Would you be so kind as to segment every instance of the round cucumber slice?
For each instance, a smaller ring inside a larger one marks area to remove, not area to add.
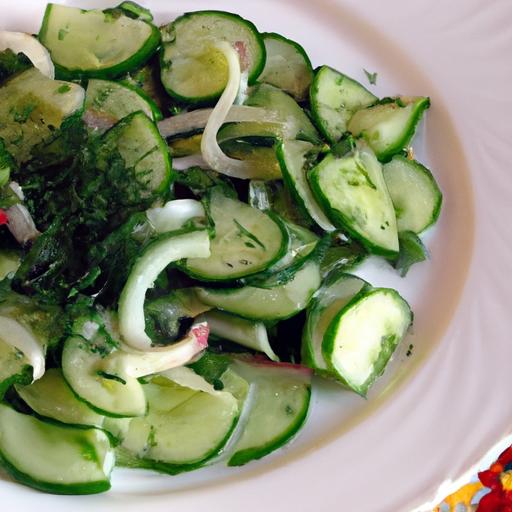
[[[252,23],[235,14],[221,11],[198,11],[183,15],[162,29],[161,79],[164,86],[170,95],[181,101],[197,103],[213,101],[220,96],[228,81],[228,68],[226,60],[221,51],[215,48],[215,43],[225,41],[238,50],[243,72],[247,74],[248,84],[253,84],[261,73],[265,63],[265,47],[261,37],[256,28]]]
[[[310,86],[313,76],[312,66],[309,58],[303,48],[299,44],[276,33],[264,33],[263,38],[267,55],[265,66],[260,76],[260,81],[265,82],[280,88],[290,94],[298,101],[303,101],[307,98]]]
[[[368,389],[383,372],[395,349],[404,336],[412,321],[412,315],[409,304],[393,289],[376,288],[359,295],[338,312],[331,322],[323,338],[322,352],[330,370],[339,381],[362,396],[366,396]]]
[[[325,333],[335,315],[358,293],[369,284],[355,276],[336,272],[329,276],[309,305],[307,312],[307,319],[304,327],[302,341],[302,363],[309,367],[322,373],[328,373],[328,367],[322,352],[322,345]]]
[[[38,38],[49,51],[56,68],[57,76],[75,78],[86,77],[113,78],[141,66],[156,50],[160,42],[160,32],[154,25],[140,19],[134,19],[119,12],[95,10],[84,10],[79,8],[49,3],[47,6]]]
[[[28,406],[40,416],[53,419],[66,424],[85,425],[101,427],[103,423],[104,417],[94,411],[83,402],[78,399],[64,379],[61,370],[57,368],[52,368],[47,370],[42,378],[27,386],[16,385],[16,390],[22,399],[26,402]]]
[[[240,201],[228,197],[215,188],[210,194],[208,201],[209,214],[215,226],[215,235],[211,242],[210,247],[211,255],[207,258],[189,258],[186,262],[184,269],[195,278],[208,281],[216,281],[231,280],[254,274],[268,268],[282,257],[287,252],[289,240],[287,230],[276,217],[255,209]]]
[[[249,364],[236,361],[233,366],[234,370],[242,377],[249,382],[253,389],[253,398],[248,400],[247,405],[250,409],[242,434],[232,448],[233,452],[228,462],[228,466],[240,466],[252,460],[262,458],[285,444],[298,432],[305,422],[309,408],[311,392],[310,388],[311,380],[311,373],[305,368],[291,365],[269,364]]]
[[[146,399],[141,385],[137,379],[124,375],[107,375],[101,371],[103,359],[112,349],[97,341],[90,342],[79,336],[72,336],[65,341],[62,356],[62,373],[67,383],[79,399],[83,401],[91,408],[98,413],[106,416],[119,417],[128,417],[143,416],[147,409]]]
[[[231,393],[218,391],[196,374],[194,379],[202,381],[200,387],[192,383],[193,387],[177,384],[164,375],[152,378],[144,387],[149,405],[149,411],[146,417],[133,419],[120,447],[131,454],[131,466],[148,468],[171,474],[176,474],[198,468],[219,453],[229,438],[239,417],[238,402]]]
[[[114,465],[114,454],[107,435],[99,429],[81,429],[45,423],[32,416],[19,413],[0,403],[0,456],[7,471],[18,481],[36,489],[57,494],[91,494],[107,491],[110,487],[110,474]]]
[[[88,83],[86,93],[83,118],[86,124],[92,129],[97,132],[102,132],[114,125],[123,118],[137,111],[142,111],[155,122],[162,118],[162,115],[158,108],[152,100],[144,94],[142,90],[130,84],[97,79],[91,79]]]
[[[398,232],[412,231],[417,234],[423,231],[436,222],[441,210],[442,194],[431,172],[424,166],[418,162],[396,154],[391,161],[384,165],[383,172],[387,187],[396,212]]]

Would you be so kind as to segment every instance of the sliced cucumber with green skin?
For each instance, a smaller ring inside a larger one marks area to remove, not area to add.
[[[90,494],[103,492],[110,489],[110,474],[114,465],[114,455],[108,436],[99,429],[84,429],[45,423],[32,416],[19,413],[0,403],[0,457],[6,470],[13,478],[26,485],[47,492],[58,494]]]
[[[219,140],[224,141],[231,139],[235,139],[251,137],[269,138],[268,137],[305,140],[316,144],[320,142],[319,134],[306,114],[293,98],[280,89],[269,84],[263,83],[255,86],[244,104],[248,106],[264,108],[275,113],[279,122],[248,122],[234,123],[224,126],[218,133]]]
[[[347,126],[353,114],[358,110],[370,106],[379,99],[358,82],[328,66],[322,66],[316,72],[310,90],[311,113],[318,127],[326,139],[332,144],[338,141],[347,130]]]
[[[421,119],[425,110],[429,108],[430,102],[429,97],[400,97],[395,100],[378,104],[358,111],[353,115],[348,125],[348,129],[353,135],[363,137],[374,151],[380,161],[386,162],[395,154],[399,152],[409,144],[415,133],[416,127]]]
[[[228,197],[217,189],[213,189],[209,196],[207,203],[210,217],[215,225],[215,236],[211,241],[210,247],[211,255],[207,258],[193,258],[187,260],[184,269],[192,276],[201,280],[214,281],[232,280],[254,274],[268,268],[284,256],[288,248],[289,239],[287,230],[277,217],[257,210],[242,202]]]
[[[308,307],[306,322],[303,331],[301,356],[303,364],[325,375],[329,375],[328,368],[322,352],[322,345],[325,333],[332,320],[341,309],[357,294],[364,288],[370,285],[363,280],[353,275],[338,272],[334,272],[326,280],[313,299]]]
[[[61,370],[57,368],[50,368],[45,372],[44,376],[40,379],[27,386],[16,385],[16,390],[20,396],[28,406],[40,416],[58,421],[65,424],[84,425],[100,427],[103,426],[104,416],[99,414],[94,411],[82,401],[78,399],[64,379]]]
[[[203,383],[199,386],[187,387],[171,381],[172,373],[168,377],[164,374],[152,378],[150,382],[143,386],[149,403],[149,411],[146,417],[133,419],[120,447],[132,457],[127,459],[130,466],[151,469],[170,474],[176,474],[203,466],[208,460],[218,455],[228,440],[238,420],[239,414],[238,402],[232,394],[224,391],[217,391],[199,376],[193,375]]]
[[[155,103],[140,89],[127,83],[96,79],[91,79],[88,83],[86,92],[85,107],[83,118],[88,127],[97,132],[102,132],[111,127],[126,116],[138,111],[142,111],[155,122],[161,119],[162,115]]]
[[[14,347],[0,340],[0,399],[2,399],[8,389],[15,383],[28,384],[32,381],[32,368],[23,353]]]
[[[161,81],[170,95],[181,101],[196,103],[210,102],[218,98],[226,85],[228,77],[228,66],[223,54],[216,47],[217,43],[224,41],[230,44],[238,51],[242,69],[247,75],[248,83],[253,84],[261,73],[265,63],[265,47],[261,37],[254,25],[236,14],[220,11],[207,10],[187,13],[161,29],[163,44],[161,56]]]
[[[25,162],[30,159],[32,150],[37,144],[50,142],[55,137],[55,133],[66,119],[80,112],[83,107],[85,92],[79,85],[67,82],[52,80],[33,67],[6,81],[0,89],[0,118],[2,122],[0,126],[0,139],[4,141],[6,149],[12,156],[18,164]]]
[[[228,466],[239,466],[247,463],[252,460],[259,459],[281,447],[288,442],[298,432],[305,422],[309,408],[311,393],[311,373],[306,368],[288,364],[249,364],[236,361],[233,366],[234,370],[241,376],[250,383],[253,388],[253,396],[244,430],[232,449],[233,452],[228,462]]]
[[[172,169],[171,160],[167,145],[160,135],[156,125],[141,111],[128,115],[104,134],[98,164],[100,169],[109,165],[109,155],[113,149],[117,150],[125,162],[127,168],[133,168],[136,176],[141,185],[143,194],[147,196],[154,194],[167,194],[172,180]]]
[[[256,351],[261,352],[268,356],[270,360],[276,361],[280,360],[274,352],[269,342],[266,326],[263,322],[257,322],[248,320],[222,311],[214,310],[201,314],[196,321],[203,321],[207,322],[211,333],[215,336],[231,341]]]
[[[276,86],[290,94],[298,101],[303,101],[307,98],[309,89],[313,76],[312,66],[309,58],[301,45],[276,33],[264,33],[263,38],[266,50],[266,61],[264,69],[259,78],[263,82]]]
[[[95,339],[93,343],[80,336],[72,336],[65,341],[62,354],[62,373],[67,383],[79,399],[86,403],[89,407],[99,414],[115,417],[129,417],[142,416],[146,414],[147,406],[143,388],[137,379],[124,375],[108,375],[102,372],[102,360],[113,350],[101,338]]]
[[[394,289],[376,288],[358,295],[335,315],[323,337],[322,352],[331,373],[342,383],[360,395],[366,396],[368,389],[383,372],[395,349],[404,336],[412,321],[412,313],[408,304]]]
[[[329,154],[312,170],[309,176],[313,191],[334,225],[362,243],[370,252],[392,257],[398,253],[398,240],[395,213],[382,173],[382,167],[372,151],[362,143],[355,150],[342,158]]]
[[[383,166],[383,173],[389,193],[395,209],[398,231],[412,231],[417,234],[423,231],[436,222],[441,210],[442,200],[442,194],[431,172],[419,162],[407,158],[401,155],[395,155],[392,160]]]
[[[160,32],[153,24],[140,19],[134,19],[119,12],[95,10],[85,10],[78,8],[50,3],[47,6],[38,38],[49,51],[56,69],[57,76],[72,78],[92,77],[103,78],[114,78],[139,67],[155,52],[160,42]]]
[[[14,251],[4,250],[0,250],[0,281],[11,275],[15,273],[21,264],[21,260],[19,254]]]
[[[333,231],[335,228],[326,215],[318,203],[312,191],[307,177],[308,165],[308,155],[314,150],[314,146],[308,142],[298,141],[284,141],[278,144],[276,152],[279,161],[285,184],[288,187],[300,208],[317,223],[320,227],[326,231]]]
[[[291,317],[305,308],[309,302],[313,294],[319,287],[321,283],[319,264],[315,259],[308,259],[303,265],[286,284],[267,289],[253,286],[245,286],[241,288],[223,289],[196,288],[197,296],[202,302],[213,307],[236,314],[245,318],[257,320],[281,320]]]

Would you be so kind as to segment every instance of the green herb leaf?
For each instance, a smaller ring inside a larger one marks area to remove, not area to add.
[[[419,237],[413,231],[406,231],[399,234],[399,254],[397,258],[393,263],[394,268],[397,269],[401,277],[405,277],[412,265],[423,261],[428,258],[428,252]]]
[[[376,85],[378,74],[377,72],[372,73],[363,68],[363,70],[368,80],[371,85]]]

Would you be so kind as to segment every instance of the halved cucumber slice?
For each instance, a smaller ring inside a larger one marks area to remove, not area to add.
[[[266,62],[263,71],[259,77],[260,81],[268,83],[277,87],[292,95],[298,101],[303,101],[307,98],[309,89],[313,76],[312,66],[309,58],[303,48],[299,44],[276,33],[264,33],[263,38],[266,50]]]
[[[251,275],[266,269],[283,257],[287,250],[289,240],[287,230],[277,217],[257,210],[244,203],[226,196],[217,189],[213,189],[207,202],[210,217],[215,225],[215,236],[212,240],[210,246],[211,255],[207,258],[193,258],[187,260],[184,268],[190,275],[201,280],[214,281],[231,280]]]
[[[395,155],[392,160],[383,166],[383,174],[396,214],[398,231],[412,231],[418,234],[436,222],[441,210],[442,194],[431,172],[419,162],[407,158],[401,155]]]
[[[266,326],[263,322],[259,322],[248,320],[222,311],[214,310],[201,314],[196,321],[206,321],[212,335],[237,343],[253,350],[261,352],[268,356],[271,360],[276,361],[280,360],[274,352],[269,342]]]
[[[250,408],[245,426],[240,437],[233,447],[233,452],[228,462],[228,466],[240,466],[252,460],[259,459],[284,445],[298,432],[305,422],[309,408],[311,392],[311,373],[305,368],[292,365],[275,363],[265,364],[249,364],[236,361],[233,365],[234,371],[248,381],[253,389],[253,397],[247,404]]]
[[[80,86],[72,83],[52,80],[36,69],[31,68],[10,78],[0,89],[0,118],[2,122],[0,126],[0,140],[3,139],[6,149],[19,164],[25,162],[30,159],[33,147],[39,144],[48,142],[55,137],[55,131],[61,127],[63,121],[81,110],[83,105],[85,92]]]
[[[358,109],[368,107],[379,99],[358,82],[328,66],[323,66],[316,71],[310,91],[311,113],[318,127],[326,139],[332,144],[338,141],[347,130],[347,126],[351,117]]]
[[[278,158],[285,183],[293,195],[297,203],[307,215],[311,217],[320,227],[326,231],[333,231],[335,228],[329,220],[320,206],[317,202],[310,187],[307,177],[308,165],[308,156],[315,148],[311,143],[300,141],[284,141],[278,144],[276,153]]]
[[[58,76],[74,78],[85,77],[113,78],[140,66],[154,53],[160,42],[160,32],[154,25],[140,19],[134,19],[125,15],[120,11],[83,10],[79,8],[49,3],[47,6],[39,34],[40,41],[50,52]]]
[[[366,396],[368,389],[383,372],[395,349],[404,336],[412,321],[412,313],[408,304],[394,289],[377,288],[361,294],[339,311],[330,324],[323,339],[322,352],[330,370],[339,381],[362,396]]]
[[[2,399],[6,391],[15,383],[28,384],[32,381],[32,369],[29,362],[21,351],[11,345],[6,343],[0,339],[0,399]]]
[[[110,164],[109,155],[113,150],[117,150],[125,162],[127,168],[133,168],[137,179],[140,183],[142,195],[149,196],[154,193],[163,195],[167,193],[172,179],[172,171],[171,160],[167,145],[160,135],[156,126],[147,115],[139,111],[127,116],[104,134],[100,151],[98,165],[101,170]]]
[[[32,416],[19,413],[0,403],[0,456],[7,471],[18,481],[36,489],[57,494],[91,494],[107,491],[110,487],[110,474],[114,465],[114,455],[108,436],[99,429],[82,429],[46,423]]]
[[[341,309],[358,293],[369,284],[363,280],[349,274],[335,272],[328,277],[311,302],[307,311],[307,319],[304,327],[302,341],[302,364],[307,366],[324,374],[328,374],[328,367],[322,353],[322,345],[325,333],[332,320]]]
[[[61,370],[57,368],[52,368],[47,370],[42,378],[27,386],[20,385],[16,385],[16,390],[22,399],[26,402],[28,406],[40,416],[53,419],[66,424],[83,425],[102,427],[105,416],[99,414],[94,411],[82,401],[78,399],[64,379]]]
[[[374,151],[379,160],[384,162],[389,160],[393,155],[399,152],[407,146],[413,138],[417,125],[421,119],[424,112],[431,105],[428,97],[400,97],[395,100],[378,104],[358,111],[353,115],[348,125],[348,130],[354,135],[363,137]]]
[[[395,214],[382,173],[382,167],[372,151],[365,145],[359,144],[356,150],[341,158],[337,158],[333,153],[329,154],[310,173],[310,182],[313,190],[333,224],[360,241],[371,252],[387,256],[395,256],[399,249]]]
[[[216,44],[223,41],[228,43],[238,51],[242,70],[246,74],[249,84],[253,84],[263,69],[265,62],[265,46],[255,26],[250,22],[235,14],[210,10],[187,13],[161,29],[163,44],[161,58],[161,80],[169,94],[179,100],[194,103],[213,101],[220,96],[228,81],[228,66],[223,53],[216,48]]]
[[[172,474],[176,474],[198,468],[220,452],[228,440],[238,420],[239,414],[238,402],[230,392],[218,391],[191,370],[181,368],[190,371],[195,379],[178,379],[180,384],[173,381],[173,373],[153,377],[144,387],[149,405],[149,411],[146,417],[133,419],[121,445],[124,455],[124,462],[133,467],[142,467]]]
[[[83,401],[92,409],[99,414],[115,417],[132,417],[145,415],[147,408],[146,399],[141,385],[137,379],[124,375],[105,374],[102,370],[103,358],[111,352],[113,348],[98,336],[91,342],[80,336],[72,336],[65,341],[62,354],[62,373],[67,383],[79,399]]]
[[[162,114],[152,100],[143,93],[141,89],[123,82],[124,83],[97,79],[91,79],[88,83],[86,92],[85,103],[85,109],[83,117],[86,124],[92,129],[98,132],[102,132],[111,127],[123,118],[137,111],[142,111],[155,122],[162,118]]]
[[[303,265],[286,284],[266,289],[253,286],[246,286],[241,288],[223,289],[196,288],[198,298],[207,305],[236,314],[245,318],[257,320],[283,320],[296,314],[306,307],[315,291],[319,288],[321,281],[319,263],[313,258],[307,260]]]
[[[305,140],[316,144],[320,142],[319,135],[316,129],[306,114],[293,98],[278,88],[266,83],[256,85],[244,104],[248,106],[264,108],[275,113],[277,119],[273,119],[268,122],[247,122],[235,123],[224,126],[218,133],[218,138],[221,142],[226,140],[252,137],[266,138],[270,137]]]

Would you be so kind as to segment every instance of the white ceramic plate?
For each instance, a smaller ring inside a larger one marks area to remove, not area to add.
[[[414,332],[396,356],[393,365],[366,402],[330,384],[317,383],[312,414],[301,436],[288,448],[264,460],[236,470],[216,467],[177,477],[132,471],[115,471],[111,493],[89,497],[63,497],[43,495],[5,479],[0,481],[2,509],[68,511],[117,511],[138,510],[193,512],[200,510],[258,512],[262,510],[385,512],[409,511],[433,498],[441,483],[447,484],[478,460],[490,445],[512,430],[512,401],[509,393],[512,355],[509,324],[512,289],[508,282],[512,273],[510,214],[512,210],[512,103],[510,89],[512,82],[512,4],[503,0],[410,1],[346,0],[192,0],[144,1],[163,23],[184,10],[216,8],[237,12],[255,22],[261,31],[277,31],[302,43],[315,65],[327,63],[364,82],[363,68],[379,72],[376,94],[429,94],[433,102],[416,146],[418,157],[431,166],[445,194],[444,209],[437,228],[426,238],[432,254],[431,263],[416,266],[403,281],[383,265],[366,266],[361,271],[376,285],[397,286],[416,311]],[[0,0],[0,29],[37,31],[45,4],[38,0],[18,2]],[[87,7],[108,5],[100,0],[68,3]],[[405,357],[408,343],[414,343],[413,356]]]

